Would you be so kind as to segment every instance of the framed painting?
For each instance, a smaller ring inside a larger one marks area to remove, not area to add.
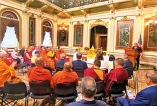
[[[31,18],[30,16],[29,21],[29,45],[35,45],[35,18]]]
[[[67,25],[58,25],[57,38],[57,42],[58,46],[68,46],[68,36],[69,32],[68,29],[69,31],[69,26]]]
[[[74,39],[73,46],[75,47],[79,47],[77,46],[82,47],[83,45],[83,24],[78,24],[74,25]]]
[[[134,21],[133,20],[127,19],[126,18],[117,22],[117,29],[116,44],[116,49],[119,49],[132,48],[132,43],[133,31],[133,27]]]
[[[144,45],[143,43],[144,47],[144,50],[148,51],[146,50],[151,51],[156,51],[157,49],[157,24],[154,22],[153,21],[150,23],[148,22],[151,20],[157,20],[157,17],[156,19],[152,18],[147,18],[149,19],[145,19],[145,23],[144,38]],[[147,25],[146,26],[147,21],[149,24]]]

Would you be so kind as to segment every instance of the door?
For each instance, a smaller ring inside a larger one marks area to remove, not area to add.
[[[100,36],[100,40],[98,41],[100,41],[99,46],[100,49],[102,46],[102,50],[105,51],[107,50],[107,36]]]

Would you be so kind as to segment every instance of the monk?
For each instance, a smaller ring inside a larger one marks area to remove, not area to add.
[[[52,79],[50,71],[46,69],[43,68],[45,64],[45,62],[43,58],[41,57],[37,57],[35,60],[35,62],[36,66],[32,68],[30,68],[27,74],[28,75],[28,79],[29,83],[31,81],[44,81],[49,80],[47,81],[51,82],[51,77]]]
[[[17,63],[16,63],[14,60],[10,66],[7,65],[5,61],[6,61],[7,57],[7,54],[6,54],[2,52],[0,52],[0,87],[3,87],[5,82],[8,81],[18,82],[23,81],[18,77],[16,76],[14,68],[15,67]]]
[[[30,48],[28,47],[25,53],[24,54],[24,58],[25,64],[26,62],[29,66],[33,65],[31,63],[32,52]]]
[[[40,55],[45,61],[46,63],[47,59],[47,52],[45,47],[43,45],[41,48]]]
[[[52,78],[51,83],[51,87],[55,89],[56,85],[61,83],[62,84],[66,84],[74,82],[75,82],[77,86],[78,84],[78,74],[77,76],[76,72],[72,71],[72,64],[70,62],[66,62],[64,65],[63,70],[62,71],[58,71]]]
[[[53,49],[49,48],[46,50],[48,51],[47,56],[47,60],[46,64],[52,69],[55,69],[55,54]]]
[[[58,47],[58,50],[56,52],[56,59],[59,60],[60,59],[60,55],[63,54],[67,55],[66,54],[66,53],[62,48]]]

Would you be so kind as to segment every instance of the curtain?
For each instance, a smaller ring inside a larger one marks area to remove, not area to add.
[[[6,26],[13,27],[15,27],[15,33],[18,40],[19,42],[19,21],[18,20],[14,20],[2,17],[0,17],[0,44],[2,42],[4,35],[6,31]]]
[[[50,32],[50,37],[52,41],[52,28],[50,27],[43,26],[43,27],[42,40],[43,43],[45,32],[45,31],[48,32]]]

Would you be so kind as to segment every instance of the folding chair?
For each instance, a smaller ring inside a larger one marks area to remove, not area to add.
[[[5,105],[9,105],[14,106],[16,103],[17,105],[18,100],[26,98],[25,99],[25,106],[29,105],[28,104],[27,95],[27,90],[26,86],[24,82],[12,83],[14,82],[5,82],[4,85],[3,95],[2,100],[2,104],[5,103]],[[8,102],[7,100],[9,100],[7,99],[12,100]],[[10,103],[15,102],[12,104]]]
[[[48,81],[39,82],[35,81],[33,81],[29,83],[30,87],[30,91],[29,96],[34,99],[33,106],[37,103],[37,99],[45,99],[45,100],[49,99],[50,100],[46,102],[52,104],[51,106],[55,104],[55,94],[54,96],[52,90],[50,86],[50,82]],[[44,105],[43,103],[42,105]]]

